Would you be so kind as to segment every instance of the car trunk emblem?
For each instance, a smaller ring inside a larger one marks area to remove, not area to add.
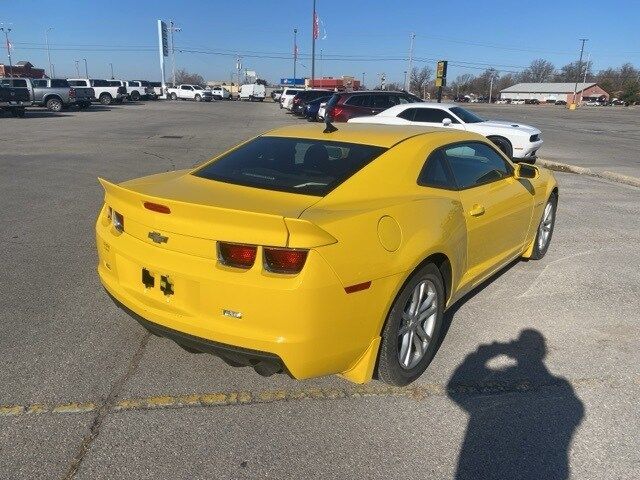
[[[150,232],[149,231],[148,238],[150,239],[155,243],[159,244],[163,243],[167,243],[168,239],[168,237],[163,235],[158,232],[154,231]]]

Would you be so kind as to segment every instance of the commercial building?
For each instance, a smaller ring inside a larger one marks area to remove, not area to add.
[[[343,76],[339,78],[327,77],[317,78],[312,81],[309,79],[305,79],[305,86],[309,88],[321,88],[342,91],[359,90],[361,85],[361,81],[351,76]]]
[[[0,63],[0,77],[6,77],[13,76],[17,77],[38,78],[45,78],[45,70],[38,68],[34,68],[33,64],[27,61],[19,61],[19,62],[11,67],[11,66]]]
[[[543,103],[562,100],[568,103],[573,103],[573,96],[575,83],[546,82],[548,83],[520,83],[507,88],[500,92],[500,99],[516,100],[521,99],[525,100],[532,99],[536,99]],[[609,100],[609,94],[595,83],[578,83],[576,98],[576,102],[592,100]]]

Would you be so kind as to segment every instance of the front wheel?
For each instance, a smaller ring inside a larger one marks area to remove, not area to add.
[[[443,280],[439,269],[433,264],[427,264],[413,274],[397,296],[388,315],[382,334],[377,370],[377,378],[390,385],[403,386],[413,382],[422,375],[435,355],[442,331],[445,300]]]
[[[174,101],[177,100],[177,94],[175,93],[171,93],[170,97],[172,101],[173,99]]]
[[[100,103],[104,105],[108,105],[111,104],[113,99],[111,95],[107,93],[104,93],[100,95],[99,99]]]
[[[46,108],[51,111],[55,112],[59,112],[62,110],[63,106],[62,102],[60,99],[56,98],[52,98],[46,101]]]
[[[550,197],[545,206],[541,220],[539,225],[534,243],[534,247],[530,258],[536,260],[543,258],[547,251],[551,240],[555,224],[557,204],[557,196],[554,192]]]
[[[131,100],[134,101],[139,101],[141,97],[141,96],[138,91],[133,91],[131,94]]]
[[[513,157],[513,149],[511,143],[507,139],[500,137],[486,137],[490,140],[510,159],[514,158]]]

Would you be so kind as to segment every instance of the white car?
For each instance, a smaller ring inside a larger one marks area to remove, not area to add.
[[[291,110],[293,99],[297,93],[304,91],[304,89],[296,88],[285,88],[280,98],[280,108],[284,108],[290,110]]]
[[[226,88],[222,86],[217,85],[212,87],[211,87],[210,91],[214,99],[219,100],[230,100],[231,98],[231,93]]]
[[[534,127],[513,122],[495,121],[484,120],[475,114],[455,104],[435,103],[411,103],[394,106],[374,116],[358,117],[349,120],[350,123],[371,123],[401,125],[420,125],[470,131],[483,135],[489,139],[511,159],[535,162],[537,152],[543,144],[540,130]]]
[[[512,105],[516,105],[525,104],[525,100],[523,99],[512,99],[511,102]]]

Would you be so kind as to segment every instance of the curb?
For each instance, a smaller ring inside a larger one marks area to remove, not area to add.
[[[633,186],[640,187],[640,178],[631,176],[624,175],[608,171],[597,171],[587,168],[542,159],[538,159],[536,163],[551,170],[556,171],[590,176],[609,180],[614,182]]]

